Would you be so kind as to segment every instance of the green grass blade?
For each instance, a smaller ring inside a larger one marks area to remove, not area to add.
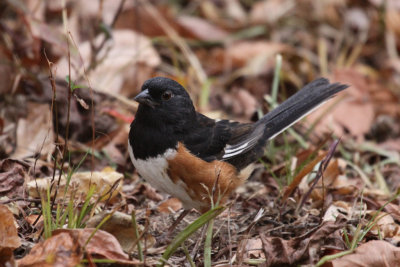
[[[214,221],[212,218],[209,222],[207,229],[205,242],[204,247],[204,267],[211,267],[212,262],[211,261],[211,255],[212,243],[213,231]]]
[[[81,210],[79,214],[78,221],[77,219],[76,226],[79,228],[83,228],[84,226],[82,223],[84,217],[90,212],[92,205],[88,205],[90,204],[90,201],[97,187],[95,186],[91,186],[87,195],[85,201]]]
[[[133,228],[134,226],[135,237],[137,241],[137,243],[138,257],[140,261],[143,261],[144,257],[144,256],[140,240],[139,239],[140,236],[139,233],[138,225],[137,224],[135,211],[132,211],[131,217],[132,223]]]
[[[160,260],[160,264],[157,266],[164,266],[165,262],[167,262],[170,257],[183,242],[192,234],[205,224],[220,214],[225,208],[225,207],[220,206],[210,210],[202,215],[195,221],[191,224],[186,227],[183,231],[178,234],[172,242],[166,249]]]

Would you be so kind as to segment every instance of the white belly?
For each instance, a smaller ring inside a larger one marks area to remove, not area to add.
[[[177,152],[175,149],[167,149],[162,155],[155,157],[145,159],[147,160],[136,159],[133,153],[131,146],[128,141],[128,148],[131,160],[132,160],[133,164],[140,175],[142,177],[150,184],[155,188],[160,191],[164,192],[173,196],[181,200],[184,209],[189,209],[194,208],[199,209],[204,203],[193,201],[188,194],[186,188],[188,187],[181,180],[175,183],[169,178],[168,173],[168,160],[172,160],[175,156]]]

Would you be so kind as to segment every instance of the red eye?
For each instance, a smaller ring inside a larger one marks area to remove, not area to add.
[[[170,99],[171,99],[172,95],[172,92],[171,91],[167,91],[162,94],[162,99],[166,101]]]

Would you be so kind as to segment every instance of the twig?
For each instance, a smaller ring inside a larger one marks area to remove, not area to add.
[[[19,197],[17,198],[9,199],[0,201],[0,204],[6,204],[18,201],[23,201],[36,203],[40,203],[41,201],[40,197],[39,199],[29,199],[21,197]],[[42,213],[41,213],[37,216],[40,217]]]
[[[92,50],[90,61],[88,68],[87,67],[88,72],[89,72],[97,66],[97,57],[98,53],[102,50],[106,42],[109,38],[108,34],[107,36],[106,34],[105,36],[101,43],[97,46],[93,45],[91,46]],[[109,26],[111,30],[114,27],[117,20],[122,11],[124,4],[126,0],[121,0],[117,10],[114,16],[110,25]]]
[[[331,145],[328,152],[324,160],[322,160],[320,165],[316,176],[313,183],[310,187],[306,194],[303,197],[300,203],[300,204],[296,210],[296,212],[299,212],[303,206],[318,182],[321,177],[323,177],[323,175],[328,166],[331,159],[332,159],[333,155],[336,150],[338,143],[339,145],[340,140],[339,138],[339,140],[335,140]]]
[[[72,95],[72,87],[71,66],[71,59],[69,42],[68,35],[66,35],[67,46],[68,48],[67,54],[68,58],[68,73],[69,77],[68,82],[68,86],[67,107],[67,117],[65,135],[63,153],[62,162],[61,162],[59,175],[56,188],[52,202],[51,207],[53,206],[57,197],[58,191],[60,185],[63,167],[65,163],[68,147],[69,130],[70,122],[71,101]],[[52,191],[54,183],[51,183],[50,189],[50,193]]]
[[[204,70],[199,60],[195,54],[191,50],[187,44],[179,35],[176,31],[149,1],[139,0],[145,5],[143,5],[150,16],[152,16],[154,20],[180,49],[185,57],[186,57],[189,63],[193,68],[200,84],[204,84],[207,80],[207,75]]]

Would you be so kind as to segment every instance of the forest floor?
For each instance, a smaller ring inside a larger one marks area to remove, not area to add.
[[[342,1],[294,0],[120,1],[81,1],[5,0],[0,3],[0,195],[0,266],[110,266],[121,265],[220,266],[400,266],[400,4],[397,0]],[[198,110],[212,118],[225,118],[245,122],[255,121],[315,78],[321,77],[350,86],[344,92],[269,143],[256,171],[231,197],[227,204],[202,215],[194,210],[178,225],[168,243],[159,242],[183,208],[179,200],[157,191],[139,177],[130,160],[127,148],[128,132],[137,108],[134,98],[144,81],[155,76],[169,77],[181,83],[189,92]]]

